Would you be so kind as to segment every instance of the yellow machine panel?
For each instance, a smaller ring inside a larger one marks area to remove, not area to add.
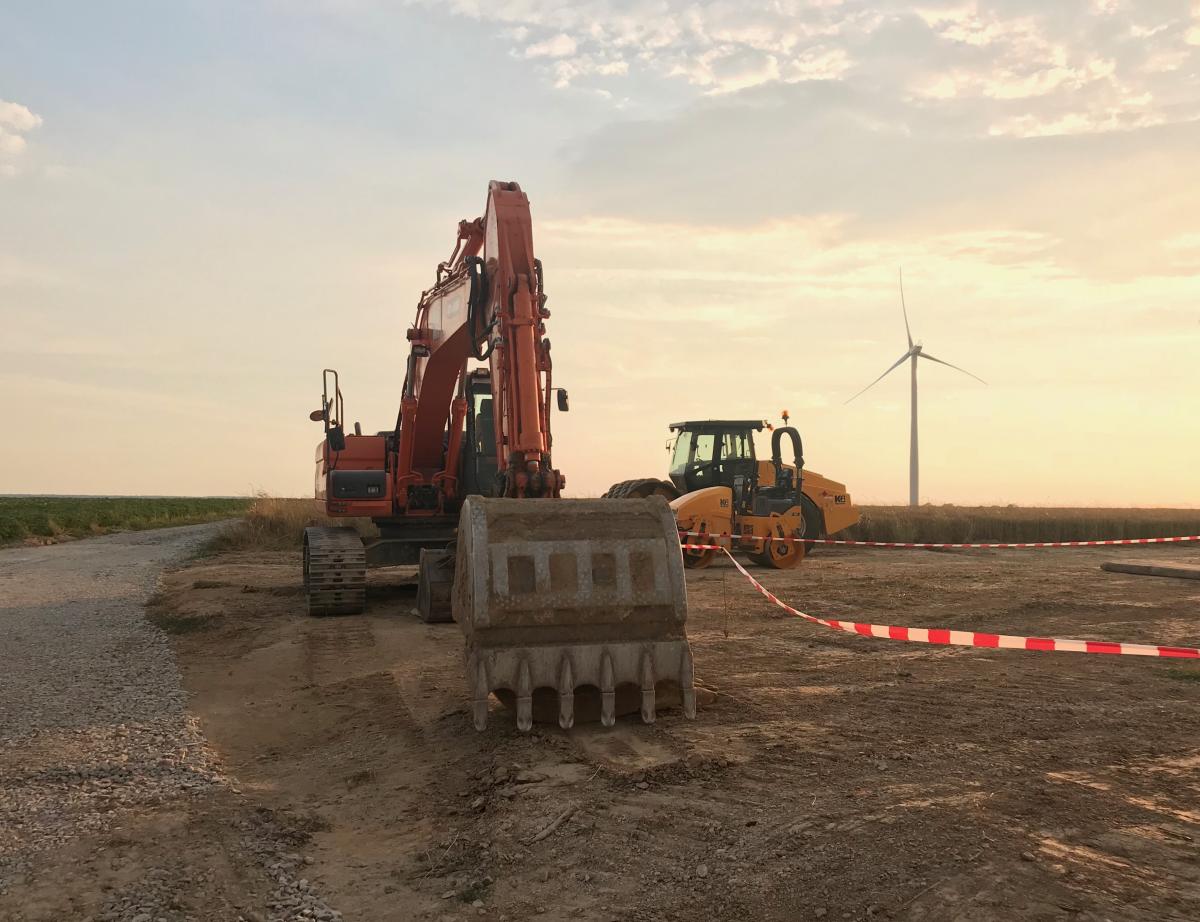
[[[837,533],[857,523],[860,518],[845,485],[804,467],[801,437],[793,427],[773,428],[771,460],[756,459],[753,434],[766,428],[760,420],[707,420],[672,424],[671,429],[676,435],[671,450],[670,480],[640,479],[615,484],[605,495],[608,499],[657,495],[667,498],[686,546],[691,532],[712,535],[714,542],[746,553],[754,563],[779,568],[794,567],[812,547],[811,541]],[[690,567],[707,566],[717,552],[684,549],[684,561]],[[792,440],[793,464],[784,464],[780,455],[784,437]]]

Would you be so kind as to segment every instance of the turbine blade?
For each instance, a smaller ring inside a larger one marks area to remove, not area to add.
[[[945,365],[961,372],[987,385],[987,382],[970,372],[960,367],[944,361],[930,355],[923,351],[919,353],[919,357],[928,359],[935,362]]]
[[[911,335],[907,313],[903,287],[902,267],[899,268],[900,293],[906,330],[906,334],[909,348],[911,350],[914,344]]]
[[[882,374],[872,382],[845,402],[847,404],[871,388],[907,360],[912,354],[911,350],[903,355],[891,366]]]

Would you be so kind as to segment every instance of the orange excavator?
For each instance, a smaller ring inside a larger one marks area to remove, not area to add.
[[[367,567],[418,563],[418,613],[424,621],[457,621],[466,636],[467,678],[476,728],[485,727],[491,693],[515,709],[519,728],[528,730],[535,714],[554,710],[564,729],[575,720],[575,691],[583,686],[597,702],[601,721],[611,726],[621,701],[636,700],[644,721],[654,721],[657,686],[677,686],[686,716],[695,712],[682,559],[674,518],[662,497],[616,501],[560,499],[566,479],[551,461],[551,405],[568,410],[567,392],[554,386],[542,263],[535,258],[528,198],[515,182],[490,182],[484,216],[461,223],[451,257],[437,266],[435,284],[421,295],[408,339],[409,353],[398,418],[393,429],[364,436],[358,423],[347,433],[337,371],[325,370],[321,408],[310,415],[326,432],[316,451],[316,497],[330,517],[369,517],[380,537],[363,540],[353,527],[313,527],[305,530],[304,581],[311,615],[353,614],[364,610]]]

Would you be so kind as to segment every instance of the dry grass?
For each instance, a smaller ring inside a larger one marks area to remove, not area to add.
[[[290,550],[302,546],[304,528],[315,525],[355,527],[362,535],[373,536],[379,534],[369,519],[331,518],[321,514],[319,505],[316,500],[267,497],[258,497],[253,502],[242,520],[225,530],[210,543],[207,549],[210,553],[251,550]]]
[[[987,541],[1012,542],[1086,540],[1191,535],[1200,534],[1200,510],[1111,508],[1044,508],[1009,506],[977,507],[924,505],[914,508],[903,506],[862,506],[863,521],[836,537],[878,541],[973,542]]]
[[[44,544],[119,531],[138,530],[212,522],[241,516],[251,503],[250,499],[206,497],[125,497],[14,496],[0,498],[0,546],[14,544]]]

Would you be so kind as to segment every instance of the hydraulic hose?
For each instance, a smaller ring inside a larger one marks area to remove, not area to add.
[[[494,346],[489,337],[491,323],[483,327],[481,317],[488,304],[489,287],[483,259],[477,256],[468,258],[466,262],[470,284],[468,299],[468,328],[471,339],[471,349],[473,357],[480,361],[488,360],[493,350]]]

